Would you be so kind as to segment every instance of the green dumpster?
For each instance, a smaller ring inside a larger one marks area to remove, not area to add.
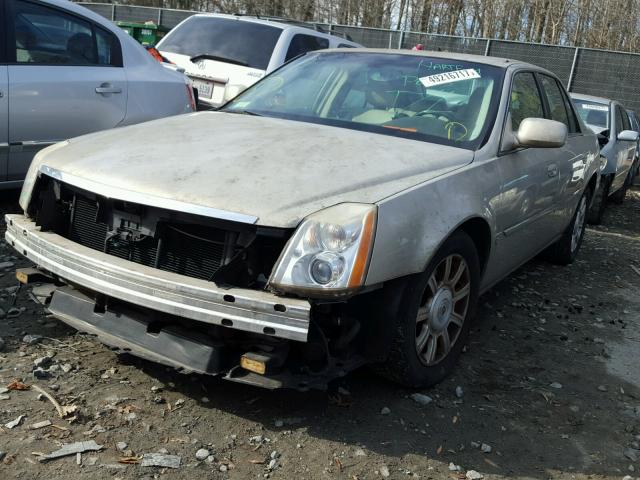
[[[117,21],[117,25],[144,46],[154,46],[169,30],[168,28],[161,25],[157,25],[152,22],[140,23]]]

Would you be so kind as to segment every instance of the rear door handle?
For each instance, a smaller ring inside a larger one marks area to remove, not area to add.
[[[95,92],[102,95],[107,94],[117,94],[122,93],[122,89],[119,87],[114,87],[112,84],[108,83],[104,83],[97,87],[95,88]]]
[[[558,169],[556,165],[554,164],[548,166],[547,173],[549,178],[555,177],[558,173]]]
[[[4,93],[1,89],[0,91],[0,98],[3,98],[4,97]]]

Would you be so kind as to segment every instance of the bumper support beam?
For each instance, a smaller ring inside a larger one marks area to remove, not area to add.
[[[56,275],[65,281],[120,300],[161,312],[210,324],[302,342],[307,342],[311,312],[311,304],[305,300],[280,297],[267,292],[236,288],[222,288],[214,283],[145,266],[85,247],[54,233],[40,231],[33,221],[22,215],[10,214],[5,217],[7,225],[6,241],[41,268]]]

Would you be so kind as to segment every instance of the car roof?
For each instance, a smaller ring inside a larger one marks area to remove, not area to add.
[[[439,58],[466,61],[484,64],[505,69],[515,65],[529,67],[538,71],[548,72],[544,69],[535,65],[515,60],[498,57],[450,52],[422,50],[398,50],[382,49],[360,48],[352,48],[350,49],[329,49],[318,51],[320,53],[338,52],[343,53],[374,53],[399,55],[422,56],[433,58]]]
[[[279,28],[283,30],[295,30],[308,31],[312,32],[316,35],[331,37],[352,45],[358,45],[358,44],[339,35],[337,35],[321,30],[317,30],[311,27],[311,25],[304,22],[286,19],[278,19],[274,17],[268,17],[262,18],[258,16],[239,14],[204,13],[203,13],[198,13],[193,16],[208,18],[224,18],[253,23],[267,25]]]
[[[608,104],[612,102],[613,102],[613,100],[601,97],[589,95],[570,92],[570,95],[573,99],[589,101],[596,103]]]

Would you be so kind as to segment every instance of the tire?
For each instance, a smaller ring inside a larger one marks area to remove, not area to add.
[[[609,196],[612,202],[618,205],[622,204],[626,196],[627,191],[630,183],[629,175],[631,175],[631,171],[623,184],[623,186],[618,190]]]
[[[455,232],[442,246],[423,273],[411,277],[398,292],[402,299],[393,318],[388,319],[392,324],[390,349],[385,362],[374,366],[374,370],[393,381],[412,388],[422,388],[431,386],[443,380],[453,369],[467,339],[471,321],[475,313],[480,279],[480,265],[477,250],[471,238],[465,232]],[[450,340],[446,349],[446,338]]]
[[[555,243],[549,247],[545,253],[546,258],[553,263],[560,265],[570,265],[576,258],[583,240],[585,231],[587,211],[587,205],[589,205],[590,195],[589,190],[585,190],[579,201],[573,216],[572,220],[560,239]]]
[[[605,210],[609,192],[610,184],[610,177],[603,177],[599,186],[594,195],[593,201],[587,215],[587,222],[591,224],[598,225],[602,222],[603,215]]]

